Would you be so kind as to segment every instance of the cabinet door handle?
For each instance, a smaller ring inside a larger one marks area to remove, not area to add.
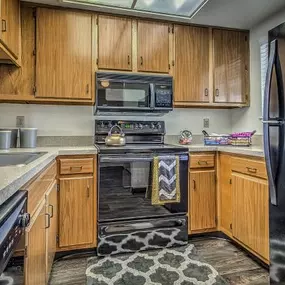
[[[140,57],[141,61],[141,65],[143,65],[143,57],[142,56]]]
[[[130,65],[130,55],[128,55],[128,65]]]
[[[49,209],[51,209],[51,212],[50,217],[53,218],[54,214],[54,206],[50,204],[49,203],[49,207],[48,205]]]
[[[78,166],[78,167],[71,166],[70,169],[70,171],[80,171],[84,168],[82,166]]]
[[[6,20],[2,19],[2,32],[6,32],[7,30],[7,24]]]
[[[197,181],[193,180],[193,190],[196,190],[196,182]]]
[[[89,84],[87,84],[86,87],[86,93],[89,94]]]
[[[216,89],[216,97],[220,96],[219,95],[219,89]]]
[[[198,163],[198,165],[208,165],[208,162],[206,161],[199,160]]]
[[[206,88],[204,94],[206,96],[210,95],[208,93],[208,88]]]
[[[87,189],[87,198],[91,197],[90,196],[90,186],[88,184]]]
[[[50,219],[51,217],[49,213],[45,213],[45,216],[49,217],[48,218],[48,225],[45,226],[45,229],[48,229],[50,226]]]
[[[257,169],[255,168],[246,167],[248,172],[251,173],[257,173]]]

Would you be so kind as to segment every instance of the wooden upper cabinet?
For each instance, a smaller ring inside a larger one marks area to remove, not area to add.
[[[216,200],[215,177],[215,170],[199,171],[192,171],[189,175],[189,208],[190,216],[189,223],[189,228],[191,231],[200,230],[211,229],[216,227]]]
[[[90,100],[92,98],[91,91],[91,84],[93,75],[92,68],[92,15],[87,13],[68,10],[57,10],[45,8],[37,8],[36,35],[36,97],[45,98],[82,99]]]
[[[4,45],[4,49],[0,48],[0,60],[7,60],[7,62],[12,61],[18,60],[20,56],[20,0],[1,0],[0,3],[1,7],[0,8],[0,18],[1,22],[0,37],[0,42]]]
[[[174,95],[174,99],[175,103],[202,102],[209,102],[210,91],[209,80],[209,29],[207,28],[175,25],[175,56],[174,79],[175,90]]]
[[[138,71],[149,72],[165,73],[169,73],[169,37],[170,25],[168,24],[156,22],[138,21],[138,27],[137,34],[138,40],[137,44],[138,46],[137,61]]]
[[[111,16],[107,16],[99,15],[98,18],[98,68],[101,69],[126,70],[132,70],[132,20],[128,18],[120,18]]]
[[[266,180],[234,172],[232,175],[233,199],[233,236],[241,242],[253,250],[268,261],[269,259],[269,209],[268,184]]]
[[[248,38],[249,36],[247,32],[233,31],[214,29],[213,32],[213,51],[214,83],[214,102],[233,103],[245,103],[248,99],[248,57],[249,50],[248,47]]]
[[[94,217],[95,213],[94,192],[94,177],[88,177],[84,178],[78,177],[71,178],[60,178],[60,190],[59,199],[60,203],[59,208],[59,247],[75,246],[91,244],[94,242],[95,228]]]

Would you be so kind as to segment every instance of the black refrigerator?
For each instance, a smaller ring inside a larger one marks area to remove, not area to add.
[[[285,23],[269,31],[269,57],[264,96],[263,122],[264,142],[264,149],[269,185],[269,211],[270,253],[270,284],[285,284],[285,143],[285,113],[284,96],[285,74]]]

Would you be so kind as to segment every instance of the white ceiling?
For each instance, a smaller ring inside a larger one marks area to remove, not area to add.
[[[249,29],[281,10],[285,9],[285,0],[209,0],[207,4],[196,14],[192,20],[179,20],[182,22],[188,22],[205,25],[228,27],[244,29]],[[57,0],[23,0],[26,2],[31,2],[77,8],[82,9],[89,9],[88,6],[84,6],[73,4],[64,4]],[[89,10],[98,10],[104,12],[116,13],[123,14],[148,17],[145,13],[136,12],[116,11],[117,10],[107,8],[99,9],[93,7]],[[162,16],[157,16],[151,15],[152,18],[168,19],[169,20],[178,21],[174,17]]]

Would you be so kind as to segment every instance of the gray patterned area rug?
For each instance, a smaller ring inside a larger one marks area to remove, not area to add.
[[[190,244],[183,247],[171,248],[120,255],[104,257],[95,257],[89,258],[86,272],[88,285],[191,285],[195,284],[202,285],[209,285],[214,284],[221,285],[228,284],[218,273],[212,266],[203,261],[196,251],[194,245]]]

